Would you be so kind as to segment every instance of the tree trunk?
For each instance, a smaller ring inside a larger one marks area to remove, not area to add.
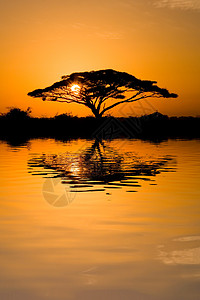
[[[96,119],[100,119],[102,116],[99,111],[99,109],[98,109],[92,104],[88,101],[87,100],[87,104],[88,108],[90,108]]]
[[[102,117],[102,116],[97,109],[93,109],[92,111],[96,118],[97,119],[101,119]]]
[[[102,117],[102,115],[98,113],[96,114],[95,115],[96,119],[101,119]]]

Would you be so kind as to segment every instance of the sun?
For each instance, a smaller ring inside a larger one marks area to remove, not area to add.
[[[70,87],[71,91],[75,94],[78,94],[81,88],[78,84],[74,84]]]

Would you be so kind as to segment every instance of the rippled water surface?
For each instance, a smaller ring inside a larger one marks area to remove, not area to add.
[[[99,142],[92,140],[75,140],[64,142],[37,139],[20,146],[12,146],[4,142],[0,143],[0,190],[1,199],[0,238],[1,242],[0,251],[0,299],[39,299],[61,300],[68,299],[102,299],[171,300],[175,299],[196,300],[200,297],[200,141],[196,140],[185,141],[173,140],[155,144],[136,140],[121,139],[110,141]]]

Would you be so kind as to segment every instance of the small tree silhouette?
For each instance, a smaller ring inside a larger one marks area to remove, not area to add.
[[[3,116],[3,117],[7,119],[12,120],[22,121],[30,118],[31,110],[30,106],[29,108],[28,106],[27,110],[23,110],[19,108],[13,107],[9,107],[9,111],[6,113],[1,115]]]
[[[151,97],[162,98],[175,98],[179,95],[170,92],[166,89],[160,88],[156,85],[157,81],[142,80],[138,79],[132,75],[124,72],[121,72],[110,69],[96,71],[75,73],[68,75],[62,76],[62,80],[50,86],[43,89],[37,89],[27,94],[30,96],[44,100],[55,101],[69,103],[76,103],[81,104],[91,109],[96,118],[102,117],[104,113],[118,105],[124,103],[129,103]]]

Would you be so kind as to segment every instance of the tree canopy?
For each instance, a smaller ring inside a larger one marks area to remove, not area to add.
[[[159,98],[176,98],[178,95],[174,93],[170,93],[167,89],[161,88],[156,85],[157,81],[141,80],[125,72],[121,72],[109,69],[95,71],[74,73],[69,75],[65,75],[61,77],[62,80],[57,82],[50,86],[43,89],[37,89],[27,94],[35,98],[42,98],[42,100],[55,101],[67,103],[76,103],[81,104],[91,109],[92,113],[98,118],[103,116],[103,114],[118,105],[125,103],[129,103],[143,99],[152,97]]]

